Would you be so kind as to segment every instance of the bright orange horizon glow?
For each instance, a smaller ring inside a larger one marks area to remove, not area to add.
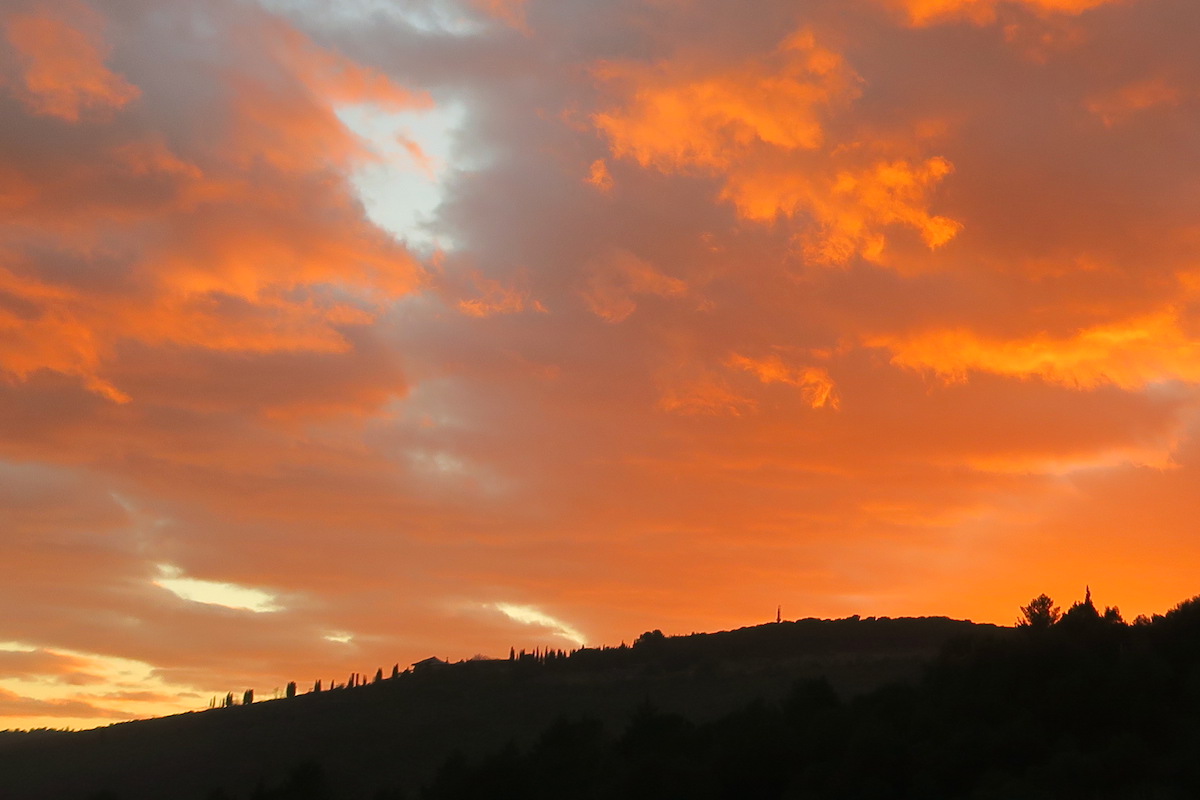
[[[227,0],[17,0],[0,11],[0,375],[0,728],[84,726],[207,707],[211,697],[253,688],[258,696],[424,659],[631,641],[646,629],[681,635],[799,617],[941,615],[1006,624],[1039,592],[1067,606],[1085,591],[1133,619],[1200,594],[1200,492],[1200,177],[1194,154],[1200,104],[1193,0],[764,0],[749,10],[718,0],[439,0],[399,6]]]

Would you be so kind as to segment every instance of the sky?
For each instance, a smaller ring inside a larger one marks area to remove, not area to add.
[[[1046,591],[1065,606],[1085,593],[1132,616],[1160,612],[1200,591],[1200,314],[1200,54],[1195,0],[687,0],[8,0],[0,23],[0,728],[85,727],[207,707],[212,697],[254,688],[257,697],[421,660],[630,642],[646,629],[679,635],[803,617],[941,615],[1009,625],[1029,598]]]

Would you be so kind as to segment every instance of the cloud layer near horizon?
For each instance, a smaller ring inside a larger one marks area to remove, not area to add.
[[[0,571],[0,726],[86,724],[206,704],[212,694],[332,679],[426,657],[629,640],[648,628],[687,633],[785,616],[945,614],[1007,623],[1027,597],[1046,590],[1066,601],[1086,584],[1129,613],[1157,611],[1194,593],[1197,438],[1200,282],[1196,137],[1200,59],[1189,36],[1200,14],[1187,0],[835,0],[757,3],[753,14],[716,0],[384,2],[71,0],[20,0],[0,17]],[[433,179],[441,202],[412,230],[385,230],[379,221]],[[384,124],[389,142],[350,124],[353,114]],[[428,131],[427,120],[453,120],[450,146]],[[364,174],[401,176],[366,193]]]

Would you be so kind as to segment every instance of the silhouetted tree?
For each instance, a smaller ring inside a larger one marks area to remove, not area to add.
[[[374,678],[374,683],[382,682],[383,678],[383,672],[381,667],[378,668]]]
[[[320,693],[322,690],[322,679],[316,679],[313,689],[313,693]]]
[[[1063,625],[1073,628],[1092,628],[1100,621],[1100,615],[1091,599],[1090,586],[1085,589],[1085,600],[1075,602],[1059,621]]]
[[[243,705],[250,705],[253,703],[254,693],[253,689],[247,689],[243,695]]]
[[[291,681],[287,684],[285,693],[287,698],[295,698],[297,691],[297,685],[295,681]]]
[[[394,665],[390,676],[394,679],[398,677],[400,673],[398,663]]]
[[[1198,596],[1182,601],[1170,609],[1166,613],[1162,618],[1174,624],[1185,622],[1189,624],[1193,624],[1200,623],[1200,596]],[[1154,618],[1158,618],[1157,614]]]
[[[1017,626],[1040,630],[1050,628],[1062,618],[1060,607],[1054,605],[1053,600],[1047,595],[1043,593],[1032,600],[1029,605],[1021,607],[1022,617],[1017,620]]]
[[[229,692],[225,697],[223,703],[223,707],[232,707],[234,704],[234,696],[232,692]]]
[[[636,639],[633,645],[634,648],[653,646],[662,643],[666,638],[661,630],[656,629],[654,630],[645,632]]]

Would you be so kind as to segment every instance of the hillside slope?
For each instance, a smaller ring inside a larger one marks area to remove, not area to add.
[[[304,759],[317,759],[343,797],[369,798],[385,788],[411,791],[426,783],[455,751],[471,756],[496,750],[512,740],[524,746],[558,717],[588,716],[619,727],[645,704],[702,722],[759,699],[778,700],[797,680],[825,675],[842,695],[854,695],[890,682],[915,680],[924,664],[952,638],[971,632],[1008,630],[942,618],[850,620],[800,620],[718,633],[675,637],[645,634],[630,648],[584,649],[567,658],[476,661],[418,670],[365,686],[117,725],[85,732],[0,735],[0,796],[14,800],[86,800],[102,789],[123,800],[162,798],[202,800],[220,791],[247,798],[257,786],[277,784]]]

